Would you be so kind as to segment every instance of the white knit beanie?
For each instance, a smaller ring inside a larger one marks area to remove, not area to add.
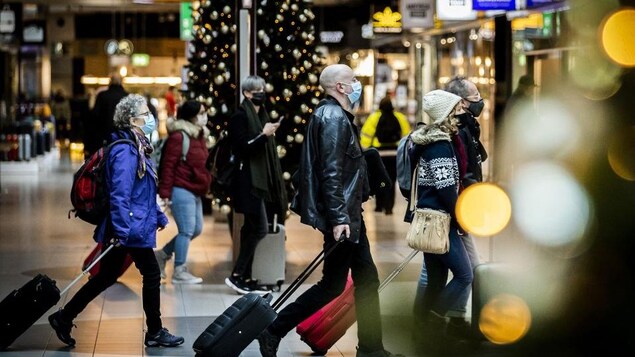
[[[459,96],[443,90],[433,90],[423,96],[423,109],[432,120],[433,124],[438,124],[448,117],[449,114],[461,99]]]

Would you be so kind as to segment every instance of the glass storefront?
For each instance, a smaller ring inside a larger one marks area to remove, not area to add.
[[[488,153],[493,153],[494,127],[494,108],[496,83],[494,77],[495,73],[494,52],[494,21],[488,21],[478,26],[465,30],[437,35],[432,38],[436,49],[436,56],[433,57],[437,64],[432,66],[433,71],[432,76],[436,88],[444,88],[451,79],[457,76],[464,77],[476,84],[484,100],[485,106],[481,115],[478,119],[481,126],[481,140]],[[486,182],[492,174],[491,158],[483,163],[483,171]]]

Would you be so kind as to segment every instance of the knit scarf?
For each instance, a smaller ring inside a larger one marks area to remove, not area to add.
[[[249,166],[250,164],[252,194],[276,206],[276,211],[281,217],[285,217],[288,203],[279,160],[277,155],[275,137],[269,136],[265,145],[265,150],[255,152],[249,159]],[[264,126],[269,120],[266,110],[262,109],[257,113],[251,101],[245,99],[241,104],[241,108],[245,111],[248,119],[247,124],[248,133],[249,137],[255,137],[261,134]]]
[[[137,174],[139,178],[143,178],[147,170],[147,166],[146,157],[149,158],[151,153],[153,152],[153,148],[146,136],[134,129],[130,131],[134,134],[135,141],[138,147],[138,157]],[[158,176],[151,164],[150,166],[150,172],[155,181],[158,179]]]
[[[418,128],[412,132],[411,137],[412,141],[416,144],[421,145],[427,145],[437,141],[451,141],[450,133],[443,131],[438,125],[435,124],[431,125],[425,125]]]

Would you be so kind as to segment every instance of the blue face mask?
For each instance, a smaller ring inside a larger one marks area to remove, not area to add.
[[[347,94],[348,98],[351,103],[351,105],[355,104],[361,98],[362,90],[362,86],[361,82],[357,81],[356,81],[351,84],[343,83],[341,84],[343,84],[351,86],[352,90],[352,92]]]
[[[150,113],[148,113],[147,117],[143,126],[141,126],[141,129],[145,135],[149,135],[153,133],[153,132],[156,128],[156,122],[154,116]]]

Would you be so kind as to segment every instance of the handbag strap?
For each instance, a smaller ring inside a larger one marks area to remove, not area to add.
[[[417,162],[411,181],[410,200],[409,199],[408,209],[410,212],[414,211],[416,207],[417,191],[418,183],[417,185],[419,167],[419,163]]]

